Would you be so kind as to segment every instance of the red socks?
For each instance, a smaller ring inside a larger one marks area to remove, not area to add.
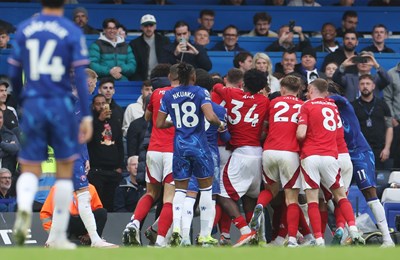
[[[164,203],[160,214],[158,226],[158,235],[165,237],[171,225],[173,220],[172,203]]]
[[[349,226],[354,226],[355,224],[355,219],[353,210],[351,204],[347,198],[342,198],[338,203],[338,205],[343,216]]]
[[[308,213],[310,221],[311,226],[313,230],[315,239],[322,237],[321,226],[321,215],[320,217],[319,207],[317,202],[310,202],[312,203],[308,203]]]
[[[230,229],[232,221],[229,215],[223,211],[222,210],[221,218],[219,222],[219,227],[220,233],[225,233],[229,234],[230,233]]]
[[[306,220],[303,212],[299,205],[298,204],[299,212],[299,232],[304,236],[312,233],[309,226]]]
[[[327,223],[328,221],[328,211],[320,211],[321,219],[321,231],[323,238],[325,233]]]
[[[289,237],[296,237],[299,224],[300,213],[301,209],[299,208],[298,204],[292,203],[287,206],[287,215],[286,213],[287,225],[288,233]],[[304,214],[303,217],[304,219]]]
[[[234,225],[240,230],[243,227],[247,226],[246,220],[243,218],[244,217],[240,215],[240,216],[234,219],[233,220]]]
[[[345,224],[345,220],[338,205],[335,205],[334,213],[336,221],[336,227],[339,228],[343,228],[344,230]]]
[[[216,212],[215,215],[213,226],[214,228],[217,225],[221,218],[222,212],[221,206],[218,204],[216,204],[215,207]]]
[[[249,224],[251,220],[253,215],[253,211],[249,211],[251,212],[245,212],[246,223],[247,222]]]
[[[271,191],[263,189],[260,193],[257,200],[257,204],[261,204],[264,208],[268,205],[273,198],[273,193],[272,195]]]
[[[146,217],[152,206],[154,200],[153,199],[149,194],[146,194],[140,199],[136,207],[134,214],[134,219],[139,221],[140,223]]]

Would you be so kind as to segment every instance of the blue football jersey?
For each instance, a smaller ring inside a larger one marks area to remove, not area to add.
[[[15,42],[14,47],[8,61],[12,66],[22,68],[25,74],[25,80],[26,82],[22,98],[39,97],[57,97],[70,96],[72,91],[71,82],[73,68],[89,64],[88,53],[84,36],[79,28],[69,20],[63,17],[57,16],[40,14],[21,23],[18,27],[15,37]],[[82,83],[82,76],[80,81],[77,85],[78,91],[83,107],[88,107],[87,88],[86,81]],[[89,115],[89,109],[82,108],[83,116]],[[82,97],[80,93],[86,93],[86,96]]]
[[[162,100],[160,108],[160,112],[169,114],[175,127],[174,148],[174,153],[179,151],[180,147],[194,147],[207,145],[207,139],[205,129],[205,117],[201,107],[205,104],[211,104],[211,99],[208,91],[198,86],[178,86],[166,92]]]
[[[339,110],[340,116],[342,120],[343,124],[345,140],[347,144],[350,155],[352,154],[365,152],[371,150],[369,145],[362,133],[361,130],[358,119],[356,115],[353,107],[349,101],[345,98],[341,96],[337,95],[333,95],[329,97],[334,100]]]
[[[214,153],[219,154],[218,145],[218,137],[220,137],[222,142],[226,143],[230,139],[230,135],[228,130],[225,131],[221,133],[218,133],[218,130],[219,126],[214,125],[210,124],[207,120],[205,120],[206,132],[208,143],[210,148]],[[214,102],[212,102],[212,107],[214,112],[218,117],[220,121],[227,122],[227,113],[225,108],[219,105]]]

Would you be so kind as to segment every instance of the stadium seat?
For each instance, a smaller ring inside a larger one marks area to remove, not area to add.
[[[388,183],[390,184],[392,183],[396,183],[400,184],[400,171],[392,171],[389,177]]]
[[[388,222],[388,226],[391,228],[396,228],[395,221],[396,216],[400,214],[400,189],[396,188],[386,188],[383,193],[381,201],[382,201],[384,208],[386,217]],[[388,182],[389,184],[394,183],[399,183],[400,185],[400,171],[394,171],[390,174]]]

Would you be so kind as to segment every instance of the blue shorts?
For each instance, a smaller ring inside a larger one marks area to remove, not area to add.
[[[18,157],[22,161],[38,163],[47,160],[48,154],[48,144],[54,149],[54,155],[57,160],[65,160],[74,159],[78,153],[78,128],[74,113],[74,106],[70,97],[48,98],[33,98],[28,98],[24,101],[23,108],[23,115],[20,126],[22,131],[21,144],[21,150]]]
[[[195,147],[191,147],[193,148],[189,151],[179,152],[174,151],[173,158],[173,174],[174,180],[187,180],[193,175],[197,178],[202,179],[212,177],[214,174],[214,165],[212,156],[208,147],[204,149]]]
[[[216,154],[213,152],[212,151],[212,155],[214,166],[214,172],[212,188],[212,194],[220,194],[220,162],[218,154]],[[198,182],[196,178],[192,175],[189,182],[188,187],[188,191],[198,192],[199,190]]]
[[[353,182],[356,181],[358,188],[362,190],[372,187],[376,187],[375,163],[374,155],[372,151],[367,151],[360,153],[354,154],[350,154],[353,165]]]
[[[85,165],[86,161],[84,158],[80,157],[74,162],[73,175],[73,179],[72,177],[74,187],[74,191],[81,190],[79,189],[87,188],[89,184],[85,170]]]

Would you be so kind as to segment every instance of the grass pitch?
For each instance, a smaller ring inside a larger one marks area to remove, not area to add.
[[[124,247],[117,249],[106,249],[80,248],[72,251],[45,249],[46,248],[1,248],[1,259],[19,259],[32,260],[30,259],[53,260],[74,259],[78,260],[89,259],[94,260],[111,259],[160,260],[198,260],[225,259],[256,260],[260,259],[285,260],[295,259],[298,260],[311,260],[315,259],[322,260],[356,260],[360,259],[364,260],[369,259],[377,260],[396,259],[400,252],[400,248],[393,248],[383,249],[376,247],[369,246],[365,247],[352,247],[300,248],[279,248],[275,247],[259,248],[248,247],[236,248],[217,248],[198,248],[194,247],[188,248],[168,248],[164,249],[148,248]]]

